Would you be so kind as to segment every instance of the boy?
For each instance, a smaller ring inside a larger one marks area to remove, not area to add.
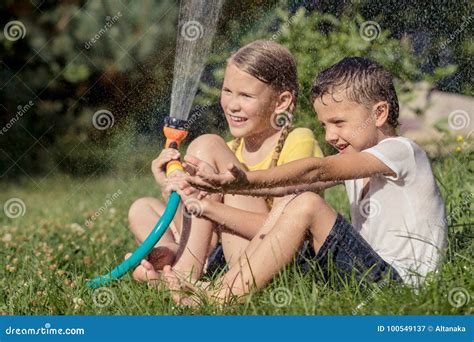
[[[443,201],[436,185],[429,161],[424,151],[411,140],[397,136],[399,106],[391,75],[379,64],[366,58],[350,57],[342,60],[319,74],[313,84],[311,97],[318,119],[326,130],[325,140],[339,151],[337,155],[321,158],[306,158],[264,171],[246,172],[231,164],[225,174],[209,173],[209,167],[195,157],[187,156],[185,161],[197,171],[197,176],[187,178],[187,182],[197,188],[208,191],[263,196],[280,196],[307,191],[295,197],[284,210],[300,212],[298,222],[289,222],[283,214],[269,233],[262,237],[256,248],[251,248],[242,256],[239,265],[233,267],[220,280],[221,286],[212,294],[223,299],[230,294],[246,294],[253,284],[260,288],[291,260],[309,231],[312,235],[316,261],[324,266],[330,260],[344,274],[379,282],[387,279],[402,280],[407,284],[418,285],[429,272],[436,270],[448,238]],[[345,185],[350,204],[351,225],[326,202],[312,191],[324,189],[341,183]],[[181,191],[187,196],[194,191],[183,184]]]

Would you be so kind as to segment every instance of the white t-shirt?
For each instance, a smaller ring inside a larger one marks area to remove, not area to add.
[[[394,267],[406,283],[416,285],[422,282],[427,273],[436,269],[447,242],[447,229],[443,199],[436,184],[427,155],[419,146],[409,139],[402,137],[394,137],[385,139],[373,147],[362,151],[373,155],[390,168],[397,176],[377,175],[370,177],[369,189],[362,200],[363,179],[348,180],[344,182],[349,199],[352,225],[382,258]]]

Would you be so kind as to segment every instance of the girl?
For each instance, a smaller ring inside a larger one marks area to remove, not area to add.
[[[187,153],[207,162],[217,172],[224,172],[229,162],[251,171],[268,169],[298,159],[315,156],[321,157],[322,153],[311,131],[305,128],[292,129],[293,115],[295,110],[298,88],[296,65],[289,51],[281,45],[270,41],[258,40],[243,47],[229,58],[225,72],[221,95],[221,103],[233,140],[227,143],[219,135],[201,135],[188,146]],[[225,260],[230,268],[237,261],[252,239],[259,234],[263,237],[270,221],[275,220],[293,196],[272,199],[235,195],[212,195],[200,200],[183,194],[184,204],[195,216],[187,216],[181,205],[170,227],[149,256],[134,271],[134,279],[142,281],[159,279],[158,271],[166,265],[173,265],[173,270],[187,279],[196,280],[202,275],[207,259],[220,240]],[[145,239],[164,210],[171,188],[183,176],[175,173],[170,180],[165,177],[165,166],[168,161],[179,158],[179,152],[173,149],[165,149],[152,164],[152,171],[162,192],[164,203],[152,197],[142,198],[134,202],[129,211],[130,228],[139,244]]]

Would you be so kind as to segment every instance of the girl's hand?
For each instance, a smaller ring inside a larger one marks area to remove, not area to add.
[[[182,172],[174,171],[169,177],[165,178],[164,184],[161,188],[162,194],[164,199],[167,201],[170,195],[174,190],[175,192],[179,192],[179,186],[184,180],[186,176],[186,174]]]
[[[228,164],[228,171],[225,173],[219,174],[207,163],[195,157],[189,155],[185,155],[186,166],[193,169],[193,173],[189,173],[193,176],[186,177],[186,181],[194,187],[201,190],[212,192],[225,192],[229,190],[247,188],[249,184],[246,173],[243,169],[233,164]]]
[[[167,163],[172,160],[176,160],[180,158],[180,154],[178,150],[172,148],[168,148],[162,150],[159,156],[152,162],[151,169],[155,179],[158,184],[162,190],[162,194],[166,193],[163,190],[167,185],[166,168]]]
[[[206,202],[202,199],[206,196],[203,193],[203,192],[193,187],[187,182],[183,178],[179,182],[176,188],[176,190],[180,196],[183,203],[189,213],[197,217],[202,217],[204,214]]]

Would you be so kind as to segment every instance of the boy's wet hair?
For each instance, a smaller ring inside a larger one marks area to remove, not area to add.
[[[347,99],[369,107],[379,101],[386,101],[389,105],[388,123],[393,127],[397,127],[399,124],[398,120],[399,114],[399,105],[398,100],[393,82],[392,75],[380,64],[367,58],[361,57],[347,57],[332,66],[318,74],[313,84],[311,92],[311,101],[313,104],[317,97],[321,98],[326,94],[333,94],[340,91],[344,91]]]

